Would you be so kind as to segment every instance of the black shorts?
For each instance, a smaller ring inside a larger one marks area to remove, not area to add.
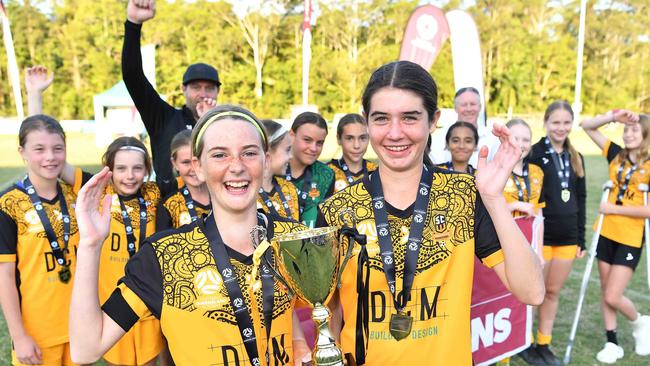
[[[596,258],[612,265],[621,265],[629,267],[634,271],[638,265],[641,255],[641,248],[637,248],[622,244],[604,237],[600,236],[598,241],[596,253]]]

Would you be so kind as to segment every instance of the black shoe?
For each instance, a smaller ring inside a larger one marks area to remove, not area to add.
[[[551,366],[562,366],[562,363],[560,359],[554,355],[549,346],[550,345],[538,345],[537,347],[537,351],[538,353],[545,362],[546,365]]]
[[[536,344],[531,346],[518,354],[518,356],[524,360],[528,364],[538,366],[547,366],[546,362],[538,352]]]

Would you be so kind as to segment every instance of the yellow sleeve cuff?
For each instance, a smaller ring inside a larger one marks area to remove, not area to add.
[[[0,254],[0,262],[8,263],[11,262],[16,262],[16,254]]]
[[[499,250],[486,257],[481,259],[482,263],[490,268],[492,268],[498,264],[503,262],[504,261],[504,257],[502,249],[499,249]]]
[[[150,311],[146,305],[132,290],[128,288],[125,284],[121,283],[118,286],[124,299],[138,317],[141,319],[151,315]]]
[[[77,167],[75,168],[74,181],[73,190],[76,194],[77,193],[79,192],[83,184],[83,172],[81,168]]]
[[[602,150],[601,155],[605,157],[609,156],[608,155],[608,152],[610,148],[611,144],[611,140],[607,139],[605,143]]]

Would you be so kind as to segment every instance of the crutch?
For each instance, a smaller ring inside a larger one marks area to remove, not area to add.
[[[647,271],[647,281],[650,289],[650,253],[648,253],[648,248],[650,241],[650,219],[646,218],[644,221],[644,234],[646,255]],[[646,206],[648,206],[648,194],[649,188],[648,184],[639,184],[638,189],[643,192],[644,204]]]
[[[580,317],[584,299],[588,285],[591,272],[595,258],[598,241],[602,227],[604,216],[604,214],[600,213],[597,225],[596,231],[593,235],[591,245],[589,249],[589,256],[582,280],[578,301],[569,338],[563,364],[568,365],[571,360],[571,354]],[[612,181],[607,181],[603,186],[603,192],[600,203],[606,202],[610,191],[613,186]]]

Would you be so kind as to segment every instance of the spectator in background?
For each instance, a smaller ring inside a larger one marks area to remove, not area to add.
[[[178,110],[164,101],[146,78],[142,68],[142,57],[140,49],[141,24],[155,17],[155,0],[129,0],[127,8],[127,16],[122,54],[122,72],[124,81],[131,97],[136,105],[146,129],[150,136],[153,164],[158,179],[164,182],[171,180],[174,176],[170,159],[171,155],[170,148],[171,140],[180,130],[192,128],[201,114],[201,110],[207,106],[211,107],[215,106],[221,83],[217,70],[212,66],[202,63],[191,64],[184,73],[182,84],[182,89],[185,99],[185,105]]]
[[[478,152],[483,145],[489,147],[488,156],[488,161],[492,159],[499,145],[499,141],[492,133],[492,125],[482,121],[478,121],[482,107],[479,91],[473,87],[464,87],[457,91],[454,98],[454,108],[457,114],[456,120],[471,123],[477,128],[478,134],[478,145],[470,160],[470,164],[476,168],[478,160]],[[432,142],[431,151],[429,155],[434,164],[442,164],[451,160],[451,155],[449,151],[445,149],[445,139],[449,126],[445,126],[439,131],[434,131],[432,137]]]

